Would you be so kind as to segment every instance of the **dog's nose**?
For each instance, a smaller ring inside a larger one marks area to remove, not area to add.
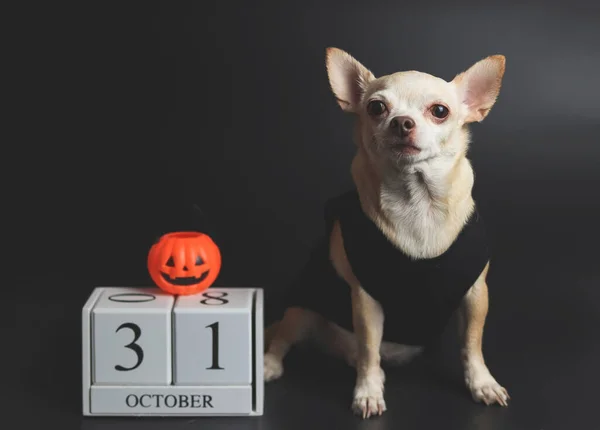
[[[415,127],[415,123],[413,119],[408,116],[398,116],[391,119],[390,127],[398,133],[401,137],[405,137],[409,135]]]

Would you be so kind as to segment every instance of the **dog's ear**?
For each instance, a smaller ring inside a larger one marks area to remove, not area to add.
[[[366,89],[368,83],[375,78],[373,74],[359,62],[346,52],[337,48],[327,48],[326,53],[326,66],[330,85],[340,107],[347,112],[355,112],[359,104]]]
[[[452,81],[456,86],[459,93],[459,97],[466,108],[467,112],[464,123],[477,122],[482,121],[488,114],[490,110],[495,103],[499,93],[505,69],[506,58],[501,55],[493,55],[479,61],[465,71],[456,76]]]

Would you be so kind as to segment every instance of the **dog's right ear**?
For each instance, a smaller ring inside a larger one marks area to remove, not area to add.
[[[330,85],[340,107],[347,112],[355,112],[363,96],[369,82],[376,78],[373,74],[359,62],[346,52],[337,48],[330,48],[326,49],[326,64]]]

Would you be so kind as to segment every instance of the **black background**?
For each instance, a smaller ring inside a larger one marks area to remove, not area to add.
[[[600,350],[597,333],[600,317],[598,282],[600,114],[600,6],[575,0],[557,6],[546,2],[352,2],[311,0],[294,2],[102,2],[68,5],[48,3],[14,12],[6,68],[13,73],[6,83],[16,96],[11,100],[5,128],[16,131],[3,145],[4,207],[6,236],[4,337],[8,343],[2,359],[7,372],[3,407],[27,423],[55,421],[67,428],[158,428],[180,426],[211,428],[378,428],[537,429],[588,428],[593,425],[598,394]],[[292,353],[285,379],[267,387],[265,417],[259,419],[137,420],[80,419],[80,308],[95,285],[149,285],[145,264],[148,248],[161,233],[188,227],[211,232],[224,254],[218,285],[265,287],[269,321],[277,316],[277,302],[322,228],[322,203],[351,185],[349,166],[353,153],[351,119],[340,111],[329,89],[323,60],[327,45],[345,49],[378,75],[415,68],[448,79],[487,55],[501,53],[507,57],[507,70],[498,102],[485,121],[472,127],[473,139],[470,155],[476,174],[475,196],[489,227],[495,251],[490,280],[491,307],[483,349],[492,371],[515,399],[506,411],[473,404],[463,387],[452,336],[437,358],[404,370],[390,370],[387,389],[388,412],[382,418],[362,424],[349,411],[354,374],[335,361]],[[204,218],[192,215],[192,202],[202,208]]]

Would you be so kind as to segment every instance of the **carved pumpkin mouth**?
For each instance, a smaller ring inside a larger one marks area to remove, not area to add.
[[[209,275],[210,269],[198,277],[179,277],[173,278],[165,273],[161,272],[162,277],[168,282],[174,285],[181,286],[190,286],[199,283],[205,279]]]

